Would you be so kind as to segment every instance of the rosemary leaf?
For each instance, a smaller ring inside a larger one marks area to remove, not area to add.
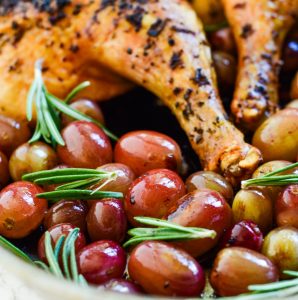
[[[94,175],[108,174],[108,172],[94,169],[82,168],[66,168],[64,169],[46,170],[30,173],[23,175],[22,180],[34,182],[42,178],[46,178],[58,176],[67,177],[71,176],[86,175],[90,174],[96,176]],[[64,182],[68,182],[65,178]]]
[[[37,81],[33,81],[33,83],[31,84],[29,92],[27,98],[26,109],[26,113],[27,119],[28,121],[32,121],[33,109],[33,104],[36,91],[37,85]]]
[[[45,232],[45,250],[46,256],[49,266],[50,271],[56,276],[62,278],[63,276],[62,272],[60,268],[59,263],[56,258],[52,247],[52,241],[49,231]]]
[[[81,286],[86,287],[88,286],[88,284],[86,280],[82,274],[80,274],[78,280]]]
[[[298,277],[298,272],[296,271],[286,270],[282,272],[285,274],[293,277]]]
[[[275,171],[265,174],[263,177],[268,177],[278,174],[282,173],[295,168],[298,167],[298,162],[291,164],[285,167],[279,169]]]
[[[283,186],[293,184],[298,184],[298,174],[285,174],[281,175],[280,173],[282,173],[295,168],[298,167],[298,162],[296,163],[295,163],[285,167],[269,173],[261,177],[253,178],[246,180],[241,183],[242,188],[246,188],[250,186]]]
[[[56,243],[54,251],[54,255],[57,261],[58,261],[61,248],[62,248],[65,238],[65,237],[64,233],[63,235],[61,235]]]
[[[79,277],[77,265],[75,249],[75,242],[78,236],[79,230],[80,229],[73,229],[75,230],[71,233],[73,234],[69,240],[70,256],[70,267],[72,278],[75,282],[79,282]]]
[[[45,120],[48,131],[50,135],[48,136],[50,137],[58,144],[62,146],[66,145],[60,133],[59,129],[54,120],[52,115],[49,110],[46,98],[44,97],[42,97],[42,103],[41,103],[43,115]]]
[[[54,96],[49,94],[48,97],[48,101],[61,112],[75,119],[80,120],[91,122],[97,125],[101,128],[102,128],[105,133],[112,139],[116,141],[118,140],[118,137],[117,137],[112,133],[102,124],[90,117],[74,109],[68,105],[64,102]]]
[[[79,188],[84,189],[82,188],[87,188],[94,184],[99,182],[100,181],[105,178],[108,178],[105,176],[106,177],[99,176],[95,176],[97,177],[93,177],[86,179],[80,180],[73,182],[61,185],[56,188],[57,192],[59,190],[66,190]]]
[[[189,233],[195,233],[195,234],[199,232],[206,233],[209,235],[211,234],[211,238],[215,238],[216,234],[215,231],[202,228],[190,227],[185,227],[168,221],[154,218],[146,217],[135,217],[134,219],[138,222],[143,224],[148,225],[160,227],[165,228],[170,228],[178,230]]]
[[[96,178],[99,180],[103,179],[108,177],[108,175],[103,175],[85,174],[81,174],[79,175],[69,175],[65,176],[61,175],[62,176],[57,176],[47,177],[41,178],[34,180],[34,183],[41,185],[54,184],[66,183],[79,181],[88,179],[92,179]]]
[[[37,119],[37,124],[33,135],[29,141],[27,142],[32,143],[38,141],[41,137],[40,126],[39,122]]]
[[[254,285],[250,285],[248,289],[251,291],[256,292],[269,292],[273,291],[287,288],[298,285],[298,279],[292,279],[288,280],[280,281],[277,282],[265,284]]]
[[[96,200],[104,198],[123,198],[123,194],[118,192],[100,191],[94,193],[94,191],[90,190],[57,190],[59,191],[46,192],[38,194],[37,197],[46,199],[52,202],[57,202],[63,199],[74,200],[80,199],[81,200]]]
[[[135,217],[134,219],[140,223],[153,226],[157,226],[157,228],[135,228],[128,231],[128,234],[132,236],[123,246],[125,247],[137,244],[143,241],[150,240],[185,240],[205,238],[215,238],[216,232],[212,230],[202,228],[190,227],[186,227],[163,220],[158,219],[154,218],[144,217]]]
[[[0,236],[0,246],[8,250],[23,260],[30,263],[33,263],[32,259],[25,253],[21,250],[15,246],[10,242],[4,238],[5,237]]]
[[[34,261],[34,264],[44,270],[48,272],[50,272],[49,268],[44,262],[40,261]]]
[[[71,250],[71,246],[75,247],[74,246],[74,243],[72,246],[71,242],[74,238],[75,241],[78,235],[79,231],[78,227],[69,233],[65,241],[62,252],[62,260],[64,272],[67,279],[71,279],[69,264],[69,258]]]
[[[65,103],[69,103],[79,92],[89,86],[90,86],[91,83],[89,81],[85,81],[83,82],[77,86],[69,93],[65,99]]]

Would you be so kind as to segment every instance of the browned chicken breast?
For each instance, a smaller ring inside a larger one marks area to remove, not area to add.
[[[234,97],[232,104],[232,111],[235,116],[237,121],[246,128],[255,129],[266,116],[276,111],[278,104],[278,77],[281,64],[281,51],[284,38],[294,22],[298,12],[298,0],[222,0],[228,20],[234,33],[238,49],[239,60],[238,65],[238,75]]]
[[[15,5],[9,6],[2,2],[0,24],[1,45],[0,64],[0,107],[2,112],[17,117],[25,118],[26,93],[33,78],[33,66],[37,59],[44,58],[44,77],[50,91],[62,97],[81,80],[91,79],[93,86],[84,90],[84,96],[91,98],[103,98],[102,92],[107,93],[106,99],[113,95],[111,90],[116,79],[118,90],[120,85],[123,93],[130,86],[113,74],[116,73],[148,89],[157,95],[173,112],[188,136],[205,169],[220,171],[233,183],[250,175],[260,162],[261,156],[259,151],[244,142],[243,134],[230,123],[220,101],[216,84],[216,77],[211,60],[211,52],[201,25],[187,0],[139,0],[133,1],[101,0],[75,0],[73,1],[60,1],[40,2],[14,1]],[[97,66],[112,70],[98,74]],[[111,84],[111,88],[107,87],[100,91],[103,81]]]

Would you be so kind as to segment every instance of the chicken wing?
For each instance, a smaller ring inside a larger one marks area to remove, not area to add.
[[[9,41],[2,46],[0,60],[1,67],[0,87],[0,106],[11,113],[10,103],[24,118],[25,96],[32,78],[32,70],[35,59],[41,57],[45,59],[44,75],[51,90],[59,96],[66,90],[76,84],[83,74],[88,74],[100,65],[148,89],[157,95],[173,112],[188,136],[193,148],[199,156],[203,166],[208,170],[221,171],[233,184],[250,175],[260,162],[261,156],[258,150],[244,142],[243,134],[230,123],[220,101],[216,84],[216,77],[211,60],[211,53],[202,26],[188,2],[184,0],[137,0],[133,1],[123,0],[76,0],[72,1],[52,1],[48,4],[39,5],[37,0],[34,6],[21,0],[14,8],[9,8],[2,18],[16,29],[7,30]],[[3,68],[6,60],[17,61],[16,67],[11,69]],[[97,88],[95,80],[93,89],[86,90],[88,98]],[[23,24],[12,25],[19,16],[24,19]]]
[[[222,0],[228,20],[234,33],[238,49],[239,60],[238,63],[238,74],[235,93],[231,108],[238,122],[243,126],[250,129],[255,129],[266,116],[275,112],[278,105],[278,77],[281,64],[280,58],[282,45],[285,37],[294,22],[298,12],[298,0]]]

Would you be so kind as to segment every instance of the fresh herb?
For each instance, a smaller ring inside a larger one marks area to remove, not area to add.
[[[78,269],[76,260],[75,247],[75,243],[78,237],[79,232],[79,228],[75,228],[69,233],[67,237],[65,235],[61,235],[53,249],[51,235],[47,230],[45,233],[45,237],[44,244],[47,264],[39,260],[35,261],[31,259],[28,255],[8,241],[4,237],[0,236],[0,245],[13,253],[25,261],[34,264],[58,277],[63,278],[74,281],[82,285],[87,285],[86,281],[82,275],[78,273]],[[61,268],[59,261],[60,256],[62,258],[62,262],[63,268]]]
[[[37,194],[37,197],[46,199],[49,201],[54,202],[58,202],[62,200],[60,199],[69,200],[78,200],[76,199],[85,200],[96,200],[106,198],[123,198],[123,194],[119,192],[111,192],[101,191],[95,192],[92,190],[63,190],[59,191],[56,191],[48,192]]]
[[[28,94],[27,101],[27,120],[31,122],[33,114],[33,107],[35,104],[37,116],[37,122],[34,134],[33,135],[29,142],[31,143],[39,140],[43,138],[45,142],[54,146],[58,144],[64,146],[65,143],[60,133],[61,126],[60,113],[63,113],[77,120],[82,120],[92,122],[101,127],[108,136],[113,140],[117,140],[117,137],[113,134],[102,124],[90,117],[70,107],[67,103],[80,91],[91,84],[88,82],[84,82],[79,85],[70,92],[65,101],[59,99],[48,91],[44,83],[42,75],[42,60],[38,60],[35,65],[35,77]]]
[[[281,175],[281,172],[282,173],[295,168],[298,167],[298,162],[285,167],[269,173],[261,177],[249,179],[249,180],[242,181],[242,188],[246,188],[250,186],[281,186],[293,184],[298,184],[298,174],[285,174]]]
[[[125,247],[137,244],[144,241],[151,240],[187,240],[192,239],[211,238],[213,239],[217,236],[215,231],[202,228],[194,227],[186,227],[175,224],[168,221],[163,220],[154,218],[146,217],[135,217],[134,219],[139,223],[152,226],[156,226],[158,228],[135,228],[128,231],[128,234],[132,236],[123,246]]]
[[[77,168],[66,168],[64,169],[48,170],[31,173],[25,175],[21,178],[26,181],[30,181],[40,185],[60,184],[54,191],[41,193],[37,195],[37,197],[46,199],[54,202],[59,201],[62,199],[73,199],[90,200],[106,198],[122,198],[123,194],[118,192],[104,191],[98,191],[106,184],[116,178],[116,173],[93,169]]]
[[[15,246],[10,242],[4,238],[5,237],[0,236],[0,246],[8,250],[23,260],[30,263],[33,263],[32,259],[25,253]]]
[[[293,296],[298,294],[298,272],[286,270],[282,273],[296,278],[292,279],[286,280],[265,284],[251,285],[247,288],[252,292],[244,294],[234,297],[229,297],[221,298],[219,299],[226,300],[247,300],[270,299],[275,299],[284,298],[289,296]]]

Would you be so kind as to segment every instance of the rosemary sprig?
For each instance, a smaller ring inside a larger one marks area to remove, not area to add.
[[[34,264],[39,267],[52,274],[60,278],[65,278],[76,282],[82,285],[86,285],[87,283],[83,276],[78,273],[78,269],[76,259],[75,247],[75,243],[78,237],[79,232],[79,228],[75,228],[69,233],[67,237],[62,234],[56,243],[54,249],[52,245],[52,240],[49,232],[47,230],[45,233],[45,239],[44,244],[45,248],[45,252],[48,264],[38,260],[36,261],[32,260],[28,255],[8,241],[4,237],[0,236],[0,245],[13,253],[25,261],[29,263]],[[59,256],[62,256],[62,262],[63,268],[61,268],[59,261]]]
[[[221,298],[219,299],[226,300],[247,300],[270,299],[279,299],[279,296],[283,298],[289,296],[293,296],[298,294],[298,272],[288,270],[284,270],[283,273],[291,276],[296,278],[292,279],[286,280],[266,284],[250,285],[248,288],[251,293],[242,294],[238,296],[234,297],[229,297]]]
[[[242,188],[246,188],[250,186],[281,186],[293,184],[298,184],[298,174],[280,174],[282,173],[295,168],[298,167],[298,162],[285,167],[269,173],[261,177],[249,179],[244,181],[242,181]]]
[[[104,185],[106,180],[110,181],[116,178],[116,173],[92,169],[70,168],[65,169],[47,170],[27,174],[22,177],[23,180],[30,181],[40,185],[56,184],[60,184],[54,191],[41,193],[37,195],[40,198],[44,198],[53,202],[59,201],[62,199],[68,199],[73,200],[77,199],[86,200],[93,200],[105,198],[122,198],[123,194],[118,192],[104,191],[99,191],[97,185],[104,180],[103,184],[99,186],[100,187]],[[94,191],[92,187],[96,187]]]
[[[206,238],[212,238],[212,239],[216,237],[216,231],[195,227],[186,227],[172,223],[171,222],[159,219],[147,217],[135,217],[134,219],[138,222],[146,225],[157,226],[157,228],[135,228],[128,231],[128,234],[132,236],[123,246],[125,247],[137,244],[143,241],[150,240],[184,240]]]
[[[33,114],[33,107],[35,104],[37,116],[37,122],[34,134],[33,135],[29,142],[35,142],[42,138],[48,143],[56,147],[56,144],[65,145],[64,141],[60,133],[61,126],[60,113],[63,113],[77,120],[82,120],[92,122],[101,127],[108,136],[114,140],[119,139],[103,125],[97,121],[90,117],[74,109],[67,104],[78,92],[90,85],[90,82],[84,82],[80,84],[71,91],[64,101],[63,101],[56,97],[48,91],[44,83],[42,75],[42,60],[38,60],[35,64],[35,77],[28,94],[27,101],[27,120],[31,122]]]

